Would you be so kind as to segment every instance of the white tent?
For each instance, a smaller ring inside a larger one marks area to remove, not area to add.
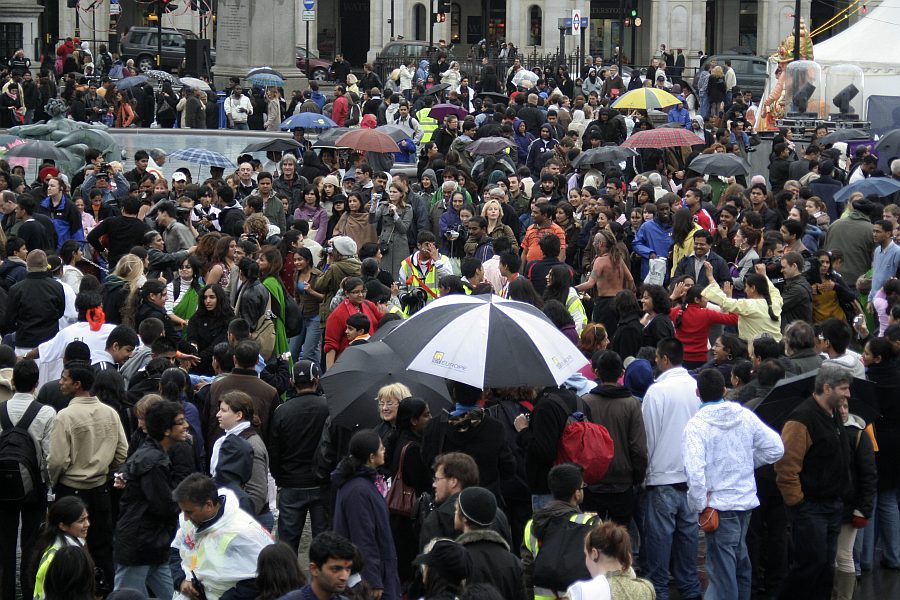
[[[853,64],[862,68],[865,76],[864,103],[867,103],[869,96],[900,96],[900,45],[895,43],[900,34],[900,0],[884,0],[881,4],[866,14],[856,23],[844,31],[821,43],[814,43],[814,58],[826,71],[829,66],[844,64]]]

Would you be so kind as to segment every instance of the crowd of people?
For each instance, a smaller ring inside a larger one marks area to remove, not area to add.
[[[875,568],[900,569],[900,414],[895,407],[900,336],[900,231],[896,198],[854,194],[839,202],[842,187],[881,174],[865,146],[848,157],[845,145],[822,143],[823,130],[803,149],[786,129],[774,137],[768,173],[734,177],[703,176],[690,168],[697,156],[753,149],[740,134],[753,98],[731,88],[734,100],[684,122],[698,136],[694,146],[645,150],[619,163],[575,163],[580,155],[655,126],[650,115],[622,114],[608,105],[622,90],[617,82],[567,96],[553,74],[531,86],[515,81],[515,64],[506,76],[486,71],[474,90],[458,71],[456,85],[434,95],[400,72],[398,93],[370,87],[359,119],[406,126],[420,153],[415,175],[384,167],[380,155],[305,146],[295,153],[238,156],[236,172],[211,167],[208,179],[195,182],[188,168],[172,169],[163,149],[138,150],[131,169],[88,148],[82,169],[63,174],[48,160],[32,181],[22,168],[0,160],[0,333],[0,453],[7,484],[0,491],[0,562],[3,596],[45,600],[156,596],[219,599],[328,598],[668,598],[673,582],[681,598],[852,598],[860,575]],[[530,304],[579,349],[589,363],[561,386],[482,389],[448,380],[449,407],[438,414],[400,382],[383,387],[376,397],[380,422],[352,429],[333,420],[320,380],[351,346],[366,344],[387,322],[412,318],[437,297],[486,293]],[[607,431],[615,453],[598,476],[590,456],[557,465],[558,450],[574,413]],[[766,409],[780,381],[805,373],[810,387],[778,421]],[[295,102],[349,118],[356,104],[339,85],[332,99],[306,89]],[[469,154],[467,145],[487,137],[507,137],[509,148],[487,156]],[[436,98],[459,105],[474,115],[433,120],[427,114]],[[867,379],[878,404],[857,415],[850,389]],[[307,520],[313,537],[302,570],[297,557]],[[705,542],[705,593],[697,567],[700,538]],[[474,104],[484,91],[510,98]],[[229,124],[240,130],[247,114],[233,112]],[[236,85],[233,107],[246,106]],[[887,176],[900,179],[900,160]]]

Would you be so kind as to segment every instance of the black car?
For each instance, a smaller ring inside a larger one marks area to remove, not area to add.
[[[141,72],[157,68],[156,63],[156,56],[158,45],[158,32],[156,27],[132,27],[123,38],[120,45],[120,54],[123,60],[134,59],[135,67]],[[165,70],[174,70],[180,68],[186,56],[186,39],[199,39],[197,35],[188,30],[183,30],[162,28],[161,68]],[[211,62],[215,64],[215,50],[211,50]]]

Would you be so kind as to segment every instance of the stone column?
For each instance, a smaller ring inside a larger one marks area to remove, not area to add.
[[[794,27],[794,21],[790,17],[794,12],[795,3],[790,0],[760,0],[758,7],[758,22],[757,55],[767,56],[776,52],[779,46],[787,36],[792,34]],[[801,0],[801,14],[809,32],[810,22],[810,0]]]
[[[296,67],[295,50],[293,43],[284,43],[296,39],[296,24],[293,0],[219,0],[217,19],[217,49],[216,64],[213,69],[216,86],[220,89],[224,87],[230,76],[245,77],[248,69],[259,66],[269,66],[283,74],[286,81],[286,95],[297,89],[304,89],[307,85],[307,81]]]
[[[34,64],[38,56],[40,49],[35,47],[35,39],[40,36],[39,23],[39,18],[44,8],[35,0],[0,0],[0,22],[9,23],[22,23],[22,47],[25,51],[25,55],[33,61],[32,70],[35,74],[39,69],[39,64]]]

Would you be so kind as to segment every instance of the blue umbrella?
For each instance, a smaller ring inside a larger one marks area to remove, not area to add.
[[[136,86],[141,85],[147,82],[148,78],[143,75],[137,75],[135,76],[127,77],[119,80],[115,82],[116,89],[121,91],[122,90],[129,89]]]
[[[322,130],[337,127],[337,124],[331,119],[323,115],[312,112],[302,112],[291,116],[284,120],[280,125],[281,131],[287,131],[298,128],[309,129],[320,129]]]
[[[264,74],[248,76],[246,80],[256,87],[282,87],[286,84],[284,80],[274,75]]]
[[[900,191],[900,181],[887,177],[870,177],[845,187],[834,194],[834,201],[838,203],[845,203],[851,194],[855,192],[859,192],[866,196],[873,195],[879,197],[886,197]]]
[[[222,154],[201,148],[185,148],[172,152],[167,156],[171,159],[176,159],[195,164],[225,168],[236,168],[235,164]]]

